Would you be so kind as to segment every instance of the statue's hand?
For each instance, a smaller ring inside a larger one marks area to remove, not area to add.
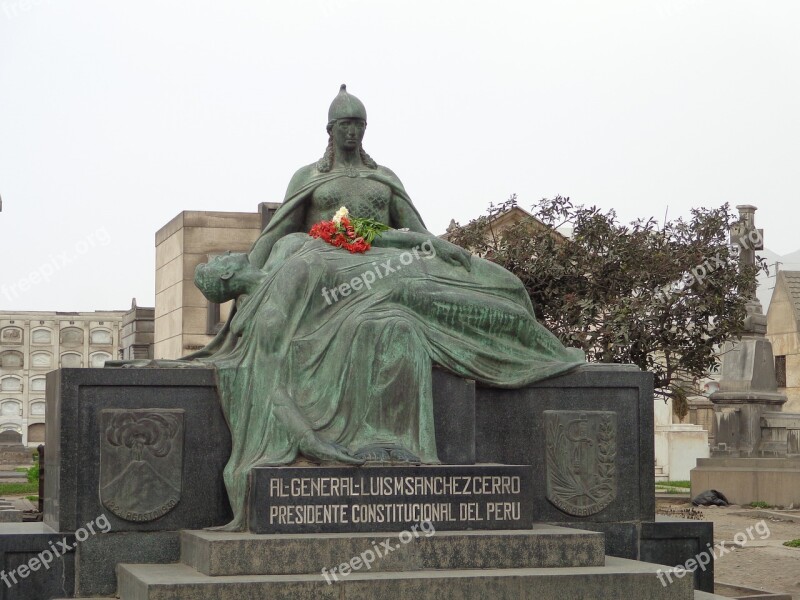
[[[434,247],[439,257],[445,261],[457,267],[460,266],[464,268],[468,271],[471,271],[471,254],[466,250],[453,244],[437,238],[435,238]]]
[[[303,435],[298,448],[305,457],[325,462],[338,462],[346,464],[353,464],[358,465],[363,464],[364,460],[353,457],[346,448],[340,445],[322,440],[314,431],[310,430]]]

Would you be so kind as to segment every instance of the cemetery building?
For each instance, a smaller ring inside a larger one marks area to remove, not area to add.
[[[67,312],[43,312],[9,311],[0,313],[0,433],[10,430],[22,434],[22,445],[35,446],[44,441],[46,374],[61,367],[102,367],[106,360],[118,357],[120,345],[120,328],[125,311]]]
[[[775,360],[776,381],[779,392],[787,395],[787,401],[783,408],[784,412],[800,413],[800,271],[778,271],[775,288],[767,314],[767,338],[772,344]]]
[[[130,310],[123,315],[120,328],[120,345],[119,356],[120,360],[153,359],[154,333],[154,307],[138,307],[134,297]]]
[[[194,273],[196,266],[223,252],[248,252],[280,203],[260,203],[258,212],[183,211],[156,233],[156,285],[154,342],[153,357],[157,359],[176,359],[202,348],[211,341],[227,318],[230,309],[229,302],[222,306],[209,302],[194,285]]]

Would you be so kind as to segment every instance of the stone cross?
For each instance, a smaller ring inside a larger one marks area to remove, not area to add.
[[[763,249],[763,229],[756,229],[754,221],[754,214],[758,207],[750,205],[736,205],[740,218],[730,227],[730,243],[739,247],[739,264],[741,268],[747,265],[755,266],[755,251]],[[744,294],[750,299],[756,300],[756,284],[755,280],[747,289],[743,290]]]

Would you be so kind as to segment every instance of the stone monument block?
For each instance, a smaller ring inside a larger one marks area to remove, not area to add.
[[[498,389],[478,386],[476,390],[476,457],[478,463],[527,464],[532,465],[534,481],[534,520],[602,531],[607,534],[607,553],[630,559],[638,556],[639,523],[655,519],[652,375],[634,367],[618,365],[588,365],[575,371],[519,389]],[[587,486],[593,492],[588,495],[580,491]]]
[[[75,536],[71,534],[62,534],[41,523],[5,523],[0,526],[0,597],[4,600],[27,600],[72,597],[75,584]]]
[[[695,521],[658,515],[654,522],[642,523],[641,535],[640,560],[674,567],[680,565],[684,565],[689,558],[695,558],[714,544],[713,521]],[[712,560],[701,569],[694,570],[695,589],[710,593],[714,592],[714,561]]]
[[[533,482],[530,468],[526,466],[492,465],[460,466],[428,465],[406,466],[376,466],[357,467],[264,467],[252,469],[250,481],[249,531],[253,533],[340,533],[400,531],[428,521],[437,531],[530,529],[533,522]]]
[[[60,531],[73,531],[105,512],[114,532],[179,530],[225,524],[230,514],[222,478],[222,471],[230,453],[230,436],[218,404],[213,369],[60,369],[47,375],[47,441],[44,522]]]
[[[225,524],[232,518],[221,474],[230,454],[230,435],[219,405],[213,369],[63,369],[47,374],[47,441],[44,514],[45,523],[57,531],[73,532],[103,514],[108,520],[111,532],[91,537],[78,544],[75,569],[76,593],[86,595],[112,594],[116,589],[115,565],[122,560],[141,562],[173,562],[179,557],[179,531]]]

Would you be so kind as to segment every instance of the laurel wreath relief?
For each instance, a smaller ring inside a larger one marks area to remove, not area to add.
[[[616,428],[611,414],[603,413],[597,428],[595,462],[590,468],[590,472],[575,472],[571,463],[571,453],[572,445],[566,435],[566,428],[558,415],[554,415],[546,421],[548,499],[562,511],[575,516],[587,516],[598,513],[608,506],[616,498]]]

